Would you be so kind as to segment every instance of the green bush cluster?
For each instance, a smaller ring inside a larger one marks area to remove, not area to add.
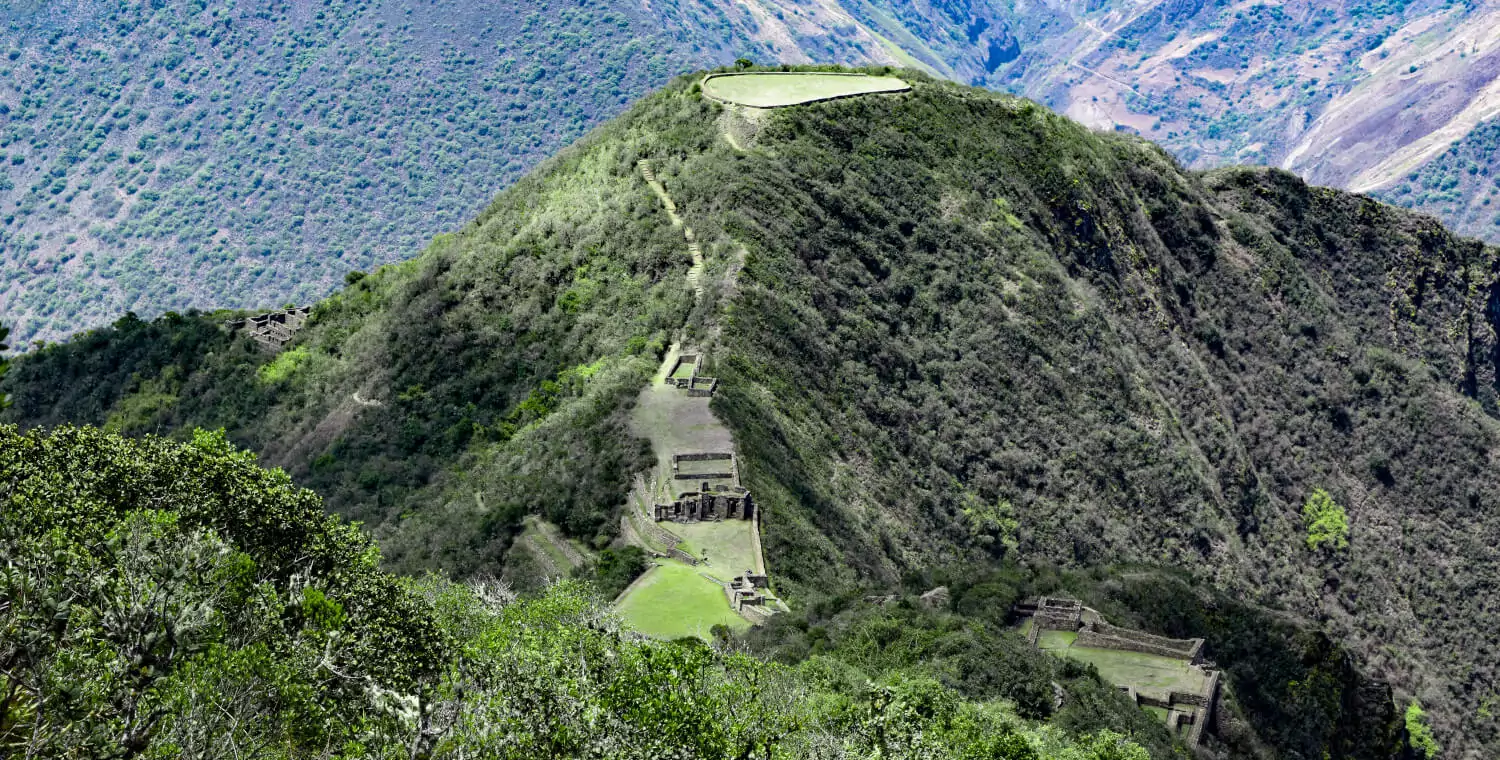
[[[1437,157],[1425,163],[1391,186],[1376,192],[1377,196],[1386,201],[1438,216],[1454,231],[1492,241],[1500,240],[1500,170],[1496,157],[1500,152],[1500,120],[1492,120],[1479,125]]]
[[[1340,550],[1348,547],[1349,524],[1346,511],[1331,498],[1322,488],[1314,490],[1303,505],[1302,514],[1307,531],[1306,542],[1309,549],[1316,550],[1326,545],[1329,549]]]
[[[1414,700],[1408,706],[1404,715],[1405,725],[1410,738],[1411,745],[1426,758],[1430,760],[1438,755],[1441,750],[1426,720],[1424,711],[1419,702]]]

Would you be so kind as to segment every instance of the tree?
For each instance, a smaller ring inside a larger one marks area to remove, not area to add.
[[[1315,550],[1327,545],[1336,550],[1348,548],[1349,523],[1345,509],[1337,504],[1327,492],[1321,488],[1315,490],[1304,504],[1302,512],[1307,531],[1306,541],[1309,548]]]
[[[2,353],[9,349],[5,341],[9,333],[9,328],[0,323],[0,380],[2,381],[9,367],[8,361]],[[0,394],[0,410],[8,407],[10,403],[8,394]]]
[[[754,66],[754,62],[747,58],[737,58],[735,62],[735,66],[737,70],[743,71]]]
[[[1419,701],[1413,700],[1408,707],[1405,714],[1405,722],[1409,738],[1410,745],[1429,760],[1437,755],[1441,750],[1435,739],[1432,731],[1425,718],[1425,712],[1422,708]]]

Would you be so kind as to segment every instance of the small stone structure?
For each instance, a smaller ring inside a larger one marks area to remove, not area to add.
[[[726,589],[732,609],[738,612],[744,612],[746,607],[764,608],[767,604],[767,597],[761,590],[767,588],[768,580],[766,575],[756,573],[752,570],[746,570],[744,574],[735,577],[732,583],[728,585]]]
[[[1073,645],[1086,648],[1127,651],[1182,660],[1205,677],[1205,687],[1198,693],[1170,690],[1139,689],[1133,686],[1116,684],[1138,705],[1167,709],[1167,728],[1175,734],[1187,728],[1187,745],[1194,748],[1200,745],[1203,731],[1213,716],[1219,694],[1220,673],[1214,664],[1203,659],[1204,639],[1175,639],[1111,625],[1095,610],[1084,606],[1076,599],[1044,596],[1022,602],[1014,607],[1017,613],[1032,620],[1027,640],[1035,646],[1043,630],[1077,631]]]
[[[945,586],[939,586],[920,595],[919,599],[919,603],[925,607],[931,609],[942,609],[948,606],[950,599],[950,594],[949,589]]]
[[[656,521],[691,522],[731,519],[752,519],[755,508],[755,502],[746,489],[735,487],[720,487],[725,490],[713,490],[706,488],[700,491],[685,492],[670,504],[659,504],[654,507]]]
[[[302,306],[229,321],[223,324],[231,333],[244,330],[261,346],[273,351],[278,351],[291,341],[295,333],[304,325],[311,313],[311,306]]]
[[[1065,598],[1042,597],[1016,605],[1017,612],[1032,619],[1031,633],[1028,637],[1034,645],[1041,630],[1053,630],[1078,631],[1083,626],[1082,616],[1083,607],[1079,600]]]
[[[690,397],[711,397],[716,390],[719,382],[717,378],[698,375],[703,357],[698,353],[682,353],[666,375],[666,384],[685,390]]]

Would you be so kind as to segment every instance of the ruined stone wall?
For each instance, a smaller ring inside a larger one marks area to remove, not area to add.
[[[1057,612],[1043,608],[1033,616],[1033,627],[1043,630],[1052,630],[1075,631],[1079,630],[1081,623],[1077,613]]]
[[[1080,647],[1129,651],[1166,657],[1176,659],[1189,659],[1177,648],[1167,647],[1122,637],[1105,635],[1093,630],[1080,630],[1074,645]]]
[[[310,316],[312,307],[306,306],[226,321],[223,326],[231,332],[245,331],[258,343],[271,350],[278,350],[291,341],[296,331],[300,329]]]
[[[705,461],[733,460],[734,454],[725,452],[707,452],[701,453],[674,454],[673,458],[674,462],[690,461],[688,462]]]
[[[1212,718],[1217,705],[1217,701],[1220,679],[1220,672],[1212,671],[1203,695],[1203,706],[1195,714],[1195,720],[1188,739],[1189,746],[1196,747],[1200,745],[1204,729]]]
[[[1150,634],[1141,631],[1113,626],[1099,619],[1089,627],[1102,635],[1130,640],[1175,652],[1173,656],[1191,660],[1201,655],[1204,639],[1191,639],[1183,640]]]

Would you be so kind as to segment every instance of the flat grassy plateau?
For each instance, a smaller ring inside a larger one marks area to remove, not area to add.
[[[766,108],[794,105],[842,97],[875,93],[907,91],[911,87],[903,80],[893,77],[790,72],[760,72],[709,77],[703,84],[703,93],[712,98],[751,107]]]
[[[1135,652],[1080,647],[1074,646],[1077,633],[1061,631],[1043,631],[1037,640],[1040,648],[1060,656],[1068,657],[1093,664],[1105,679],[1117,685],[1134,687],[1138,689],[1167,691],[1172,690],[1194,693],[1201,692],[1205,685],[1204,676],[1183,660]]]

